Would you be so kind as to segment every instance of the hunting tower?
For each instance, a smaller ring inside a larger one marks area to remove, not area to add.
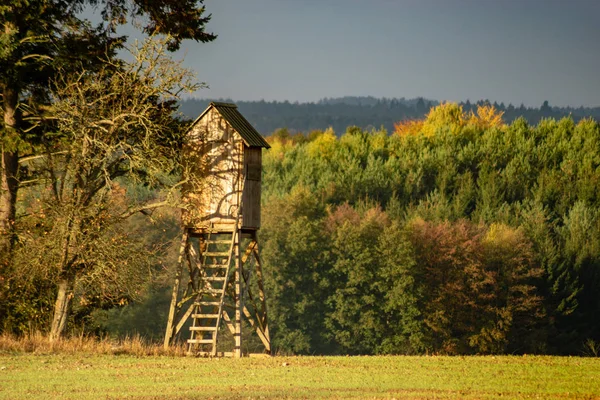
[[[183,232],[164,344],[166,348],[179,336],[184,326],[189,326],[189,352],[217,356],[217,344],[222,344],[227,336],[233,339],[233,356],[242,357],[242,315],[257,334],[267,354],[270,354],[270,341],[257,236],[260,220],[262,149],[271,147],[239,112],[234,104],[213,102],[194,122],[187,133],[183,151],[185,185],[183,189],[183,201],[187,204],[181,216]]]

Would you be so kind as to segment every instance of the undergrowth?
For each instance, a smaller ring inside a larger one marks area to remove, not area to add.
[[[173,345],[166,349],[161,344],[149,341],[138,335],[121,339],[105,338],[100,338],[93,336],[82,335],[51,340],[48,336],[41,333],[36,333],[20,336],[4,333],[0,335],[0,354],[28,353],[41,354],[64,354],[87,353],[113,355],[152,356],[184,356],[188,352],[184,344]]]

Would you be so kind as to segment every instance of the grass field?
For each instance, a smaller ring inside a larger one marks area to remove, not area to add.
[[[232,359],[208,359],[188,357],[157,356],[107,355],[88,353],[55,354],[7,353],[0,355],[0,399],[99,399],[125,398],[150,399],[224,398],[228,399],[267,398],[322,398],[343,399],[348,398],[445,399],[454,398],[487,399],[491,398],[588,399],[600,398],[600,358],[524,356],[480,357],[403,356],[385,357],[287,357]]]

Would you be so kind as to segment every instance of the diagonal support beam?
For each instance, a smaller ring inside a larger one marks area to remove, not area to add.
[[[267,313],[266,296],[265,294],[263,277],[262,266],[260,258],[258,244],[255,248],[253,253],[255,258],[256,264],[255,268],[257,277],[257,283],[259,291],[259,299],[261,303],[262,319],[262,326],[265,334],[270,342],[270,337],[269,333]]]
[[[186,248],[188,247],[189,232],[187,228],[183,233],[179,253],[178,262],[176,270],[175,282],[173,288],[171,302],[164,343],[164,349],[168,348],[175,334],[174,326],[174,322],[178,312],[177,305],[177,300],[179,293],[179,289],[183,267],[184,256],[186,252]]]

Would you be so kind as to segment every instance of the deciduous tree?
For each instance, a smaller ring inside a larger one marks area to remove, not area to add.
[[[128,233],[119,228],[121,221],[139,211],[152,209],[169,203],[177,184],[169,174],[177,171],[183,126],[173,119],[175,102],[182,91],[192,91],[198,88],[189,72],[164,54],[171,39],[159,40],[151,38],[130,48],[130,61],[122,61],[109,57],[99,60],[99,67],[92,71],[83,68],[79,71],[59,70],[51,92],[52,107],[39,119],[51,121],[56,129],[44,135],[43,142],[44,154],[32,160],[32,167],[43,172],[40,184],[47,189],[40,198],[48,217],[48,237],[51,244],[45,257],[57,278],[58,290],[51,333],[54,339],[64,331],[75,284],[95,270],[96,285],[105,285],[109,276],[116,277],[112,281],[122,285],[127,282],[127,264],[138,264],[141,259],[133,249]],[[128,202],[121,185],[138,181],[154,189],[168,188],[164,198],[149,199],[151,203]]]
[[[0,5],[0,90],[3,119],[1,132],[0,199],[0,251],[10,252],[14,231],[16,198],[19,185],[19,155],[35,152],[32,146],[40,136],[29,126],[23,105],[27,104],[31,107],[40,102],[46,102],[49,87],[58,68],[64,71],[71,67],[78,68],[84,63],[91,69],[99,54],[103,54],[125,39],[116,35],[116,27],[132,19],[137,19],[146,33],[169,35],[166,47],[170,50],[177,50],[184,39],[191,39],[202,42],[213,41],[217,36],[204,31],[211,15],[206,15],[202,0],[177,0],[157,1],[135,0],[31,0],[27,1],[9,0]],[[81,12],[86,5],[100,10],[104,21],[94,28],[82,16]]]

